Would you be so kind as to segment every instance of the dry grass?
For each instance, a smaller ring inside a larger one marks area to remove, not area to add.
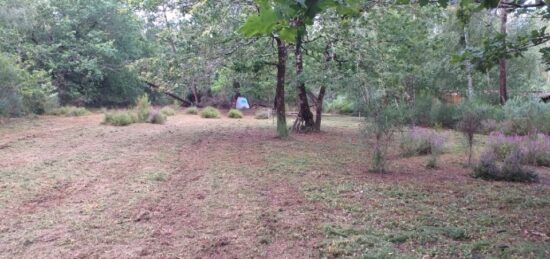
[[[452,133],[450,151],[441,157],[439,170],[429,170],[424,167],[427,157],[402,158],[397,147],[391,154],[390,174],[369,174],[369,148],[359,140],[359,120],[347,117],[328,117],[324,119],[325,133],[294,136],[289,140],[275,139],[274,126],[270,120],[256,120],[250,116],[238,121],[224,118],[214,122],[190,115],[177,114],[164,125],[134,124],[124,128],[115,128],[101,125],[101,114],[72,118],[44,117],[34,120],[12,120],[0,127],[0,258],[35,257],[41,258],[90,257],[124,258],[141,256],[154,258],[183,257],[279,257],[293,258],[314,257],[419,257],[426,256],[443,258],[480,256],[523,258],[546,258],[550,256],[550,193],[548,168],[535,168],[543,178],[539,184],[523,184],[488,182],[469,177],[470,170],[463,167],[466,159],[460,135]]]

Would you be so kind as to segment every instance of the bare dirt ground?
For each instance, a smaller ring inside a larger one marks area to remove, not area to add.
[[[440,160],[440,170],[425,170],[426,157],[402,158],[394,151],[389,174],[369,174],[370,148],[361,139],[359,131],[360,120],[346,117],[326,117],[324,133],[295,136],[287,140],[275,139],[272,120],[256,120],[249,116],[244,119],[203,119],[197,116],[180,114],[170,118],[165,125],[137,124],[126,127],[101,126],[102,114],[75,118],[45,117],[12,120],[0,125],[0,258],[310,258],[327,257],[406,258],[475,258],[496,257],[519,258],[550,258],[550,168],[535,168],[542,177],[541,184],[523,184],[488,182],[469,177],[470,170],[463,167],[465,156],[457,136]]]

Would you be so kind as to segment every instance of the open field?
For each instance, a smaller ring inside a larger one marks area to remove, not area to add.
[[[44,116],[34,120],[18,119],[0,124],[0,258],[251,258],[357,257],[378,258],[550,258],[550,168],[536,168],[542,179],[536,184],[489,182],[469,177],[470,170],[463,167],[466,157],[458,134],[454,134],[447,152],[441,158],[439,170],[424,169],[426,157],[401,158],[396,148],[391,155],[390,174],[369,174],[370,148],[360,140],[360,119],[347,117],[325,117],[323,134],[293,135],[288,141],[275,138],[272,120],[256,120],[249,116],[242,120],[221,119],[207,120],[196,116],[179,114],[170,118],[165,125],[136,124],[125,127],[101,126],[103,115],[93,114],[84,117],[66,118]]]

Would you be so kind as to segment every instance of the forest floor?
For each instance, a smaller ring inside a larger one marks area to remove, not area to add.
[[[384,258],[482,258],[489,257],[550,258],[550,168],[535,168],[542,178],[541,183],[529,184],[490,182],[471,178],[469,169],[464,167],[466,156],[458,134],[454,133],[447,152],[441,157],[439,170],[425,170],[426,157],[403,158],[392,148],[389,174],[368,173],[371,149],[361,139],[359,119],[348,117],[325,117],[323,133],[294,136],[287,140],[276,139],[272,120],[256,120],[249,116],[244,119],[203,119],[197,116],[179,114],[170,118],[165,125],[137,124],[126,127],[101,126],[102,114],[74,118],[48,117],[11,120],[0,125],[0,258],[252,258],[359,257]]]

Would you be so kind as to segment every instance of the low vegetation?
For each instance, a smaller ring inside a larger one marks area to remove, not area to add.
[[[117,126],[126,126],[138,122],[138,119],[136,114],[130,111],[115,111],[113,112],[107,112],[105,115],[103,123],[108,125]]]
[[[201,117],[204,118],[218,118],[220,117],[220,113],[218,109],[209,106],[209,107],[204,108],[201,112]]]
[[[270,118],[271,114],[271,110],[269,109],[260,109],[255,112],[255,119],[261,120],[265,120]]]
[[[57,108],[51,110],[46,113],[50,115],[61,116],[76,117],[90,114],[90,113],[87,109],[83,107],[68,106],[65,106]]]
[[[228,113],[228,115],[226,115],[230,118],[237,119],[243,118],[243,116],[242,112],[236,109],[231,109]]]
[[[199,109],[196,107],[190,107],[184,110],[186,111],[184,111],[186,114],[195,115],[199,114]]]
[[[163,107],[160,111],[163,115],[167,117],[176,115],[176,110],[173,108],[169,106],[164,106],[166,107]]]

